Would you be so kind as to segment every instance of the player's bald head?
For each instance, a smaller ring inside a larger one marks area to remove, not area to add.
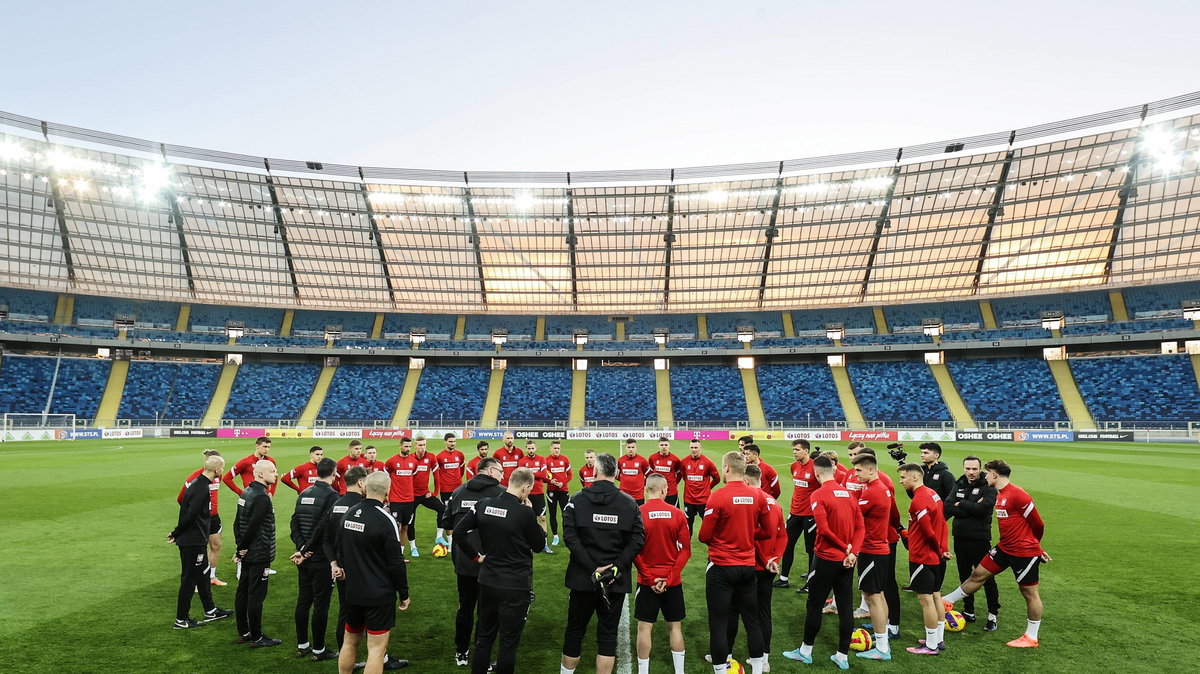
[[[666,494],[667,490],[667,480],[660,474],[654,473],[646,478],[644,487],[647,497],[660,498]]]
[[[209,472],[218,473],[222,472],[225,464],[223,457],[219,454],[220,453],[206,456],[203,465],[203,469]]]
[[[263,479],[269,477],[273,480],[277,473],[277,470],[275,464],[268,460],[264,459],[256,462],[253,468],[253,472],[256,479]]]

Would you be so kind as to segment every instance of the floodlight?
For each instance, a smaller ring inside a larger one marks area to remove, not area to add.
[[[753,370],[755,367],[755,362],[754,357],[747,356],[737,357],[737,368],[741,370]]]
[[[669,359],[663,358],[656,358],[653,360],[654,370],[669,370]]]
[[[844,339],[845,335],[845,329],[843,323],[830,323],[826,325],[826,337],[831,340],[837,340]]]
[[[584,345],[588,343],[589,332],[586,330],[574,330],[573,333],[573,342],[577,345]]]
[[[737,326],[737,340],[742,343],[748,344],[754,340],[754,328],[751,326]]]
[[[845,367],[846,365],[845,354],[832,354],[827,356],[827,362],[830,367]]]
[[[170,178],[172,174],[169,166],[158,164],[148,164],[142,168],[142,182],[141,189],[152,194],[156,194],[164,188],[168,186]]]
[[[924,353],[924,362],[929,365],[943,365],[945,361],[944,356],[944,352],[940,351],[935,352],[928,352]]]
[[[87,191],[90,187],[88,182],[83,179],[76,179],[73,183],[73,187],[75,191],[80,192]]]
[[[576,371],[586,371],[588,368],[588,359],[572,359],[572,369]]]
[[[1148,128],[1141,131],[1141,151],[1142,155],[1154,161],[1157,168],[1167,171],[1176,170],[1181,166],[1183,158],[1182,154],[1176,151],[1177,141],[1183,136],[1172,129],[1156,128]]]
[[[714,190],[705,194],[704,197],[707,201],[714,203],[724,203],[728,200],[729,194],[724,190]]]
[[[1065,346],[1060,346],[1056,347],[1047,347],[1043,348],[1043,357],[1045,361],[1067,360],[1067,351]]]
[[[425,367],[426,359],[422,357],[409,357],[409,370],[423,370]]]
[[[922,321],[922,330],[924,335],[932,337],[941,336],[944,332],[944,326],[943,321],[939,318],[929,318]]]
[[[513,196],[513,204],[516,210],[521,211],[526,211],[531,209],[536,203],[536,199],[531,192],[521,192]]]
[[[414,328],[409,332],[409,337],[411,344],[416,345],[426,342],[427,333],[425,328]]]

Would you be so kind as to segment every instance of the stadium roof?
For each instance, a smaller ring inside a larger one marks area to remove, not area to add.
[[[197,302],[412,312],[639,313],[792,309],[957,299],[1182,280],[1200,277],[1200,116],[1176,116],[1200,105],[1198,93],[1040,126],[901,148],[811,159],[678,169],[556,173],[464,172],[374,168],[263,158],[163,144],[0,113],[0,180],[4,196],[4,237],[0,244],[0,284],[79,293]]]

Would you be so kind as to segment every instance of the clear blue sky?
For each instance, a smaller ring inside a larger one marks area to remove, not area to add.
[[[1064,118],[1198,90],[1200,2],[840,2],[381,2],[18,2],[3,0],[4,48],[0,109],[44,119],[169,142],[259,155],[364,165],[459,169],[558,170],[666,167],[803,157],[917,143]]]

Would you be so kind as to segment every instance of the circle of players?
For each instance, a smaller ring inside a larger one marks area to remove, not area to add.
[[[709,546],[706,586],[710,633],[708,660],[717,674],[737,666],[727,658],[740,619],[747,629],[750,668],[754,674],[770,671],[772,591],[789,587],[796,544],[802,539],[808,559],[797,593],[808,595],[802,645],[781,655],[810,664],[823,613],[838,614],[838,647],[829,660],[847,670],[855,620],[870,618],[853,640],[858,658],[890,661],[901,612],[895,566],[898,542],[908,550],[910,575],[904,589],[918,595],[925,635],[906,652],[931,657],[945,651],[944,630],[954,604],[964,602],[962,618],[975,623],[974,593],[983,586],[987,603],[986,632],[997,630],[999,605],[994,576],[1011,567],[1027,605],[1027,627],[1008,647],[1037,647],[1042,605],[1038,592],[1039,564],[1051,560],[1040,545],[1044,527],[1030,495],[1010,481],[1011,469],[1004,461],[966,457],[958,480],[945,466],[938,443],[921,444],[920,463],[909,463],[902,444],[888,445],[888,455],[899,463],[899,484],[910,495],[907,523],[901,521],[892,477],[882,470],[875,452],[859,441],[849,444],[850,468],[838,464],[837,454],[795,439],[790,470],[794,488],[787,517],[778,503],[780,478],[748,435],[717,466],[694,440],[683,459],[672,453],[666,437],[648,458],[639,454],[636,440],[628,439],[611,475],[603,475],[613,457],[588,450],[577,477],[584,493],[606,481],[635,504],[638,535],[621,539],[635,567],[638,673],[648,673],[652,628],[660,614],[667,623],[675,673],[682,674],[684,664],[682,569],[690,557],[695,518],[702,518],[699,540]],[[472,624],[478,610],[474,671],[511,671],[532,591],[515,632],[501,628],[499,660],[489,659],[497,628],[483,623],[497,597],[480,596],[480,570],[500,553],[484,549],[482,494],[497,498],[506,489],[531,511],[521,516],[538,524],[531,550],[552,554],[560,543],[558,515],[573,557],[598,561],[592,589],[604,599],[599,609],[597,672],[612,672],[614,657],[605,654],[605,618],[618,616],[629,585],[614,581],[630,573],[628,560],[608,559],[567,530],[573,468],[554,440],[548,456],[539,455],[533,439],[521,451],[508,431],[497,451],[481,440],[471,461],[456,447],[457,437],[447,432],[441,453],[429,453],[424,437],[400,439],[399,453],[381,462],[374,447],[350,440],[348,455],[334,462],[313,446],[309,461],[285,473],[280,480],[299,494],[290,534],[297,551],[289,559],[300,569],[296,615],[297,655],[317,661],[339,659],[324,640],[333,586],[339,590],[337,644],[343,650],[339,671],[401,669],[409,662],[386,655],[387,638],[396,616],[361,615],[347,599],[346,569],[339,566],[339,535],[364,524],[344,521],[355,506],[373,503],[394,521],[386,544],[419,556],[414,510],[423,505],[439,515],[433,554],[449,555],[456,529],[472,543],[467,552],[454,551],[460,598],[455,640],[455,664],[468,666]],[[207,449],[203,467],[190,475],[179,494],[179,523],[167,540],[179,546],[182,570],[175,629],[191,629],[236,613],[238,641],[257,649],[282,643],[262,633],[262,611],[275,554],[274,494],[278,477],[268,437],[259,437],[252,452],[226,472],[219,452]],[[228,584],[217,577],[222,528],[216,503],[222,481],[238,495],[234,555],[238,578],[234,612],[215,607],[210,587]],[[391,577],[369,579],[388,606],[408,610],[406,559],[382,564]],[[961,585],[944,597],[940,592],[947,562],[955,558]],[[572,673],[579,660],[578,648],[565,645],[561,672]],[[581,634],[592,614],[577,616],[573,588],[569,619]],[[354,662],[365,623],[369,656],[366,662]],[[188,617],[193,593],[204,603],[203,621]],[[862,598],[857,608],[851,605],[854,569]],[[990,545],[993,511],[999,526],[999,543]],[[618,516],[594,512],[592,521],[617,523]],[[374,472],[388,476],[374,480],[378,493],[372,495],[367,477]],[[954,543],[950,550],[947,521],[953,518]],[[518,469],[534,477],[512,480]]]

